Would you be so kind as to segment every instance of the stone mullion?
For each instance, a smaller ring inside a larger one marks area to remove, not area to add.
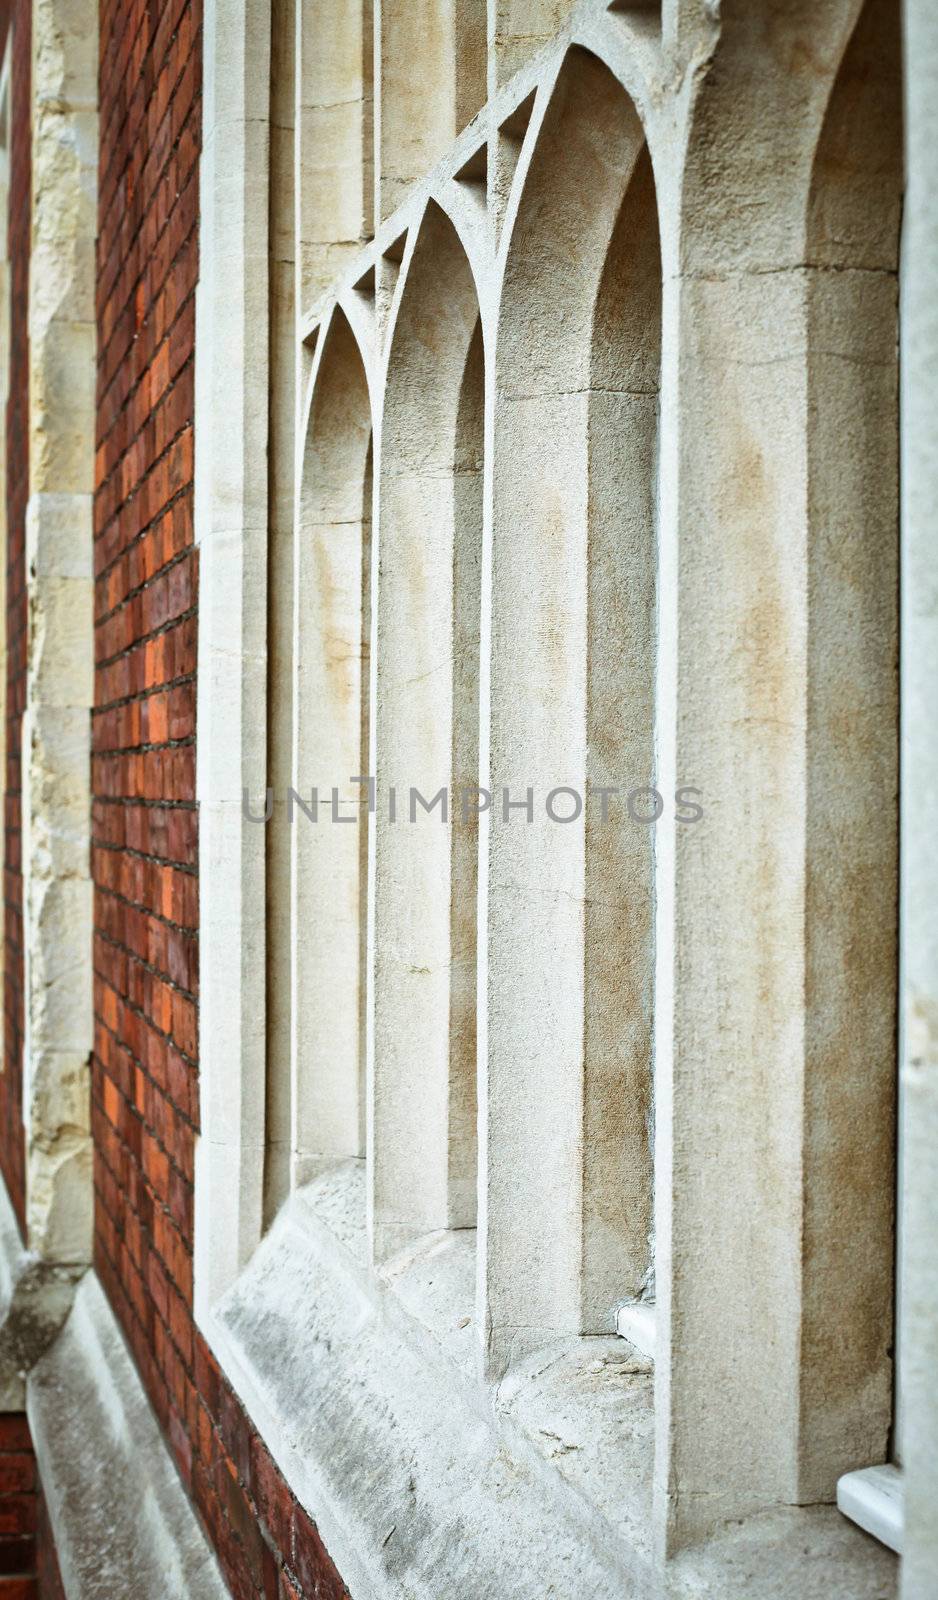
[[[656,1117],[658,1283],[657,1476],[659,1533],[669,1549],[691,1540],[724,1519],[791,1495],[800,1293],[796,1263],[800,1223],[805,869],[806,593],[804,305],[800,275],[788,272],[768,279],[679,280],[666,299],[665,348],[674,339],[662,418],[662,551],[670,582],[660,648],[675,652],[659,680],[666,776],[701,789],[706,821],[699,831],[670,829],[659,852]],[[699,427],[713,394],[721,395],[720,414]]]
[[[200,809],[200,1109],[203,1133],[196,1151],[195,1285],[197,1313],[201,1318],[235,1278],[260,1240],[262,1224],[266,1040],[265,830],[244,819],[241,800],[245,788],[255,809],[266,786],[268,433],[270,7],[265,0],[224,0],[206,12],[200,254],[203,265],[196,300],[196,416],[195,519],[200,558],[197,790]]]
[[[903,1008],[902,1029],[903,1139],[900,1308],[901,1454],[905,1472],[905,1537],[901,1584],[902,1600],[929,1600],[938,1566],[938,1411],[938,1275],[935,1248],[938,1226],[938,837],[935,822],[938,770],[935,724],[935,686],[938,681],[938,547],[935,536],[938,465],[934,377],[938,363],[938,322],[935,275],[938,258],[938,200],[934,154],[938,125],[938,14],[927,0],[906,0],[907,195],[903,250],[902,347],[903,486],[902,583],[903,640],[902,869]]]

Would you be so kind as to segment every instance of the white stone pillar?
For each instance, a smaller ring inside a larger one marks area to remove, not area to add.
[[[195,1296],[200,1319],[235,1277],[261,1236],[265,1136],[266,983],[265,828],[244,818],[241,795],[247,790],[253,812],[261,816],[266,785],[268,448],[270,7],[266,0],[209,0],[203,19],[203,137],[200,170],[200,279],[196,294],[195,529],[199,552],[197,793],[200,811],[200,1096],[201,1132],[196,1152]]]
[[[938,1583],[938,1134],[938,680],[938,226],[938,11],[930,0],[908,0],[905,6],[906,142],[906,193],[903,243],[902,382],[902,618],[902,809],[903,1117],[901,1335],[902,1458],[905,1471],[905,1533],[901,1591],[903,1600],[930,1600]]]
[[[32,244],[29,297],[30,403],[30,493],[26,522],[28,617],[27,704],[23,727],[23,826],[26,1017],[24,1107],[27,1132],[27,1243],[47,1261],[74,1263],[91,1260],[92,1208],[89,1059],[92,1046],[92,893],[90,847],[90,709],[93,702],[93,588],[92,509],[95,433],[95,251],[98,150],[97,87],[97,7],[58,0],[38,0],[32,17]]]
[[[897,254],[900,183],[895,31],[877,6],[852,36],[852,12],[827,12],[821,45],[833,79],[797,80],[786,64],[806,25],[795,17],[769,42],[753,12],[727,16],[723,60],[697,104],[685,170],[680,244],[666,263],[662,437],[662,604],[659,718],[663,787],[690,782],[703,789],[704,822],[661,838],[657,954],[656,1151],[658,1279],[656,1511],[659,1538],[668,1552],[706,1536],[721,1522],[773,1505],[833,1500],[838,1473],[885,1459],[890,1425],[897,921]],[[726,153],[730,127],[737,135],[719,187],[711,182],[715,152]]]

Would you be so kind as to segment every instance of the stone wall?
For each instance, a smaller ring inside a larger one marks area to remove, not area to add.
[[[65,1600],[48,1513],[38,1480],[35,1455],[28,1422],[22,1413],[0,1413],[0,1600]]]
[[[37,1499],[26,1423],[0,1420],[0,1511],[41,1595],[123,1593],[127,1550],[156,1593],[164,1550],[193,1560],[199,1599],[221,1585],[193,1505],[232,1593],[247,1600],[543,1595],[776,1596],[812,1572],[841,1600],[896,1594],[898,1566],[833,1509],[841,1474],[891,1461],[896,946],[897,252],[901,155],[898,5],[884,0],[756,7],[578,0],[15,0],[9,247],[14,305],[7,428],[5,1034],[0,1165],[29,1254],[6,1213],[0,1254],[4,1375],[26,1397],[50,1512]],[[496,797],[539,785],[537,827],[490,815],[290,833],[282,795],[376,769],[384,786],[490,783]],[[547,826],[541,789],[650,780],[703,786],[705,828],[669,814],[655,836]],[[908,1600],[928,1594],[931,1469],[919,1470]],[[246,824],[241,799],[268,783],[280,799],[268,831]],[[913,1252],[912,1326],[927,1324],[929,1269]],[[935,1453],[924,1403],[909,1436],[921,1462]],[[160,1477],[159,1516],[137,1520],[139,1499]]]
[[[25,1141],[22,1114],[22,1073],[24,1026],[21,729],[26,689],[26,636],[25,523],[28,494],[28,353],[26,316],[21,312],[10,323],[10,365],[6,428],[6,513],[8,540],[6,555],[6,760],[4,818],[4,1053],[4,1069],[0,1079],[0,1164],[20,1224],[25,1225]],[[8,232],[11,302],[24,309],[28,293],[31,173],[30,78],[30,0],[14,0],[6,9],[14,40],[11,79],[12,104]]]

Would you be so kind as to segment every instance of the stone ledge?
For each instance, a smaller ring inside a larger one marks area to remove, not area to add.
[[[355,1225],[356,1185],[340,1171],[311,1183],[287,1204],[236,1284],[203,1320],[203,1330],[229,1380],[297,1498],[314,1521],[355,1600],[484,1600],[507,1593],[515,1600],[610,1600],[789,1600],[793,1589],[815,1600],[893,1600],[897,1590],[896,1560],[828,1506],[779,1509],[726,1527],[704,1547],[686,1551],[663,1571],[654,1569],[650,1545],[652,1414],[649,1366],[614,1337],[555,1343],[513,1367],[494,1391],[477,1381],[439,1338],[421,1282],[433,1250],[398,1269],[370,1275],[362,1258],[360,1228]]]
[[[167,1595],[187,1596],[189,1600],[227,1600],[228,1592],[170,1456],[125,1342],[95,1274],[89,1271],[78,1289],[72,1311],[59,1337],[31,1372],[27,1384],[27,1411],[67,1600],[164,1600]]]

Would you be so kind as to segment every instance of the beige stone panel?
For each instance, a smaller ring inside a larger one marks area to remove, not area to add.
[[[91,580],[93,563],[92,540],[92,502],[90,494],[44,492],[33,494],[28,502],[25,534],[27,562],[32,576],[43,583],[47,580]],[[80,698],[82,705],[91,703],[85,695],[87,681],[80,679]],[[85,642],[84,651],[90,661],[94,652],[90,636]]]
[[[87,707],[57,707],[53,704],[28,711],[23,752],[26,763],[31,813],[28,822],[30,853],[30,884],[34,883],[44,891],[51,881],[89,880],[90,838],[89,773],[89,716]],[[74,928],[75,945],[90,964],[90,926]]]
[[[380,39],[376,59],[380,59],[380,88],[377,119],[378,187],[376,220],[383,220],[401,203],[411,185],[441,158],[458,134],[480,110],[486,98],[486,0],[380,0]],[[434,85],[432,94],[425,92],[428,84]]]
[[[73,111],[56,109],[46,112],[36,125],[33,147],[35,210],[30,263],[31,314],[35,323],[44,324],[54,318],[61,321],[90,321],[89,307],[94,305],[97,154],[97,113],[92,109]],[[51,204],[42,203],[48,194]]]
[[[92,1030],[90,985],[88,979],[90,962],[92,886],[87,878],[52,877],[30,880],[28,916],[31,940],[28,958],[31,981],[28,1022],[31,1047],[77,1052],[89,1048]]]
[[[33,10],[32,49],[33,94],[40,118],[49,110],[96,108],[97,100],[98,44],[94,13],[86,0],[36,0]]]
[[[49,577],[39,586],[30,586],[30,644],[29,683],[39,705],[69,707],[77,705],[85,707],[85,742],[84,781],[88,778],[88,708],[91,704],[93,669],[91,638],[93,597],[91,580],[83,578]]]
[[[87,1047],[68,1050],[66,1028],[64,1044],[54,1014],[31,1019],[32,1051],[29,1114],[30,1135],[27,1172],[27,1225],[31,1248],[45,1260],[62,1264],[87,1262],[92,1247],[93,1197]],[[78,1016],[91,1028],[90,1002],[79,996]],[[83,910],[90,940],[90,891]],[[55,1040],[54,1048],[45,1050],[37,1041],[37,1036]],[[73,1020],[72,1035],[81,1034]]]
[[[489,0],[489,61],[493,79],[490,83],[490,93],[497,92],[528,59],[546,46],[566,21],[573,8],[572,0]]]
[[[30,347],[30,444],[31,484],[36,493],[46,489],[56,493],[90,493],[93,485],[93,435],[95,354],[95,330],[90,322],[61,322],[53,319],[45,328],[36,328]]]
[[[348,258],[373,231],[373,7],[364,0],[316,0],[299,8],[300,67],[297,136],[301,300],[304,306],[315,300],[339,273]]]
[[[93,1246],[93,1151],[89,1131],[64,1127],[30,1146],[27,1185],[27,1225],[32,1248],[46,1260],[66,1265],[88,1262]],[[85,1061],[83,1073],[87,1098],[87,1065]]]

